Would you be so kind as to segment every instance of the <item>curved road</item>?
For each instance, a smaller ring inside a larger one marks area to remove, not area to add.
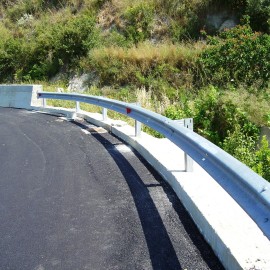
[[[143,159],[120,141],[103,130],[84,122],[67,121],[63,118],[29,111],[0,108],[0,115],[0,269],[44,270],[51,269],[77,270],[88,269],[94,270],[107,269],[195,269],[223,269],[210,248],[205,242],[174,193]]]

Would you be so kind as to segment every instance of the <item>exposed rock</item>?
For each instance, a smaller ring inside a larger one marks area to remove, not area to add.
[[[230,29],[236,26],[237,25],[237,21],[236,18],[230,18],[223,22],[223,24],[219,27],[218,31],[220,32],[225,30],[226,29]]]
[[[216,32],[220,32],[225,30],[226,29],[230,29],[234,27],[238,24],[238,20],[235,14],[231,13],[228,11],[218,11],[216,12],[210,13],[207,15],[206,24],[206,30],[211,33]]]
[[[62,73],[64,72],[59,72],[59,73],[54,76],[55,77],[50,78],[50,83],[55,83],[63,81],[66,81],[67,80],[67,76],[69,75]]]
[[[162,41],[162,40],[166,40],[168,37],[169,30],[170,26],[170,22],[168,18],[164,16],[165,17],[161,17],[155,16],[153,23],[153,28],[151,31],[151,42],[155,44]]]
[[[90,80],[90,76],[88,74],[84,74],[80,76],[76,75],[71,79],[70,79],[68,87],[68,91],[80,92],[84,92],[87,89],[89,80]]]
[[[89,74],[83,74],[79,76],[80,75],[75,75],[74,77],[69,80],[68,91],[79,92],[84,92],[90,85],[94,85],[98,83],[98,79],[96,75],[93,73]]]

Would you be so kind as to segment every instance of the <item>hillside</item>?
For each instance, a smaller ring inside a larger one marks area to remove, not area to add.
[[[140,101],[142,105],[172,118],[194,117],[196,131],[235,156],[266,178],[270,180],[270,152],[267,140],[263,139],[258,146],[261,126],[270,127],[270,35],[270,0],[226,0],[143,0],[134,1],[128,0],[56,0],[47,1],[39,0],[3,0],[0,5],[0,83],[39,83],[46,84],[48,89],[59,87],[82,91],[92,94],[99,94],[127,101]],[[83,79],[84,86],[69,85],[72,78],[79,78],[79,85]]]

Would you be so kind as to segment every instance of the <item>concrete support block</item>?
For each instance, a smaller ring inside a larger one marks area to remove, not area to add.
[[[38,91],[42,91],[42,85],[0,85],[0,107],[11,107],[25,109],[34,109],[38,107],[42,106],[42,100],[37,98],[37,93]]]

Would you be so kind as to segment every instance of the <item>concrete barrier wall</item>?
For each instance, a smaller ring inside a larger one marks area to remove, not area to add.
[[[33,109],[42,105],[42,101],[41,99],[37,99],[37,93],[38,91],[42,91],[42,85],[0,85],[0,107],[10,107],[26,109]]]

